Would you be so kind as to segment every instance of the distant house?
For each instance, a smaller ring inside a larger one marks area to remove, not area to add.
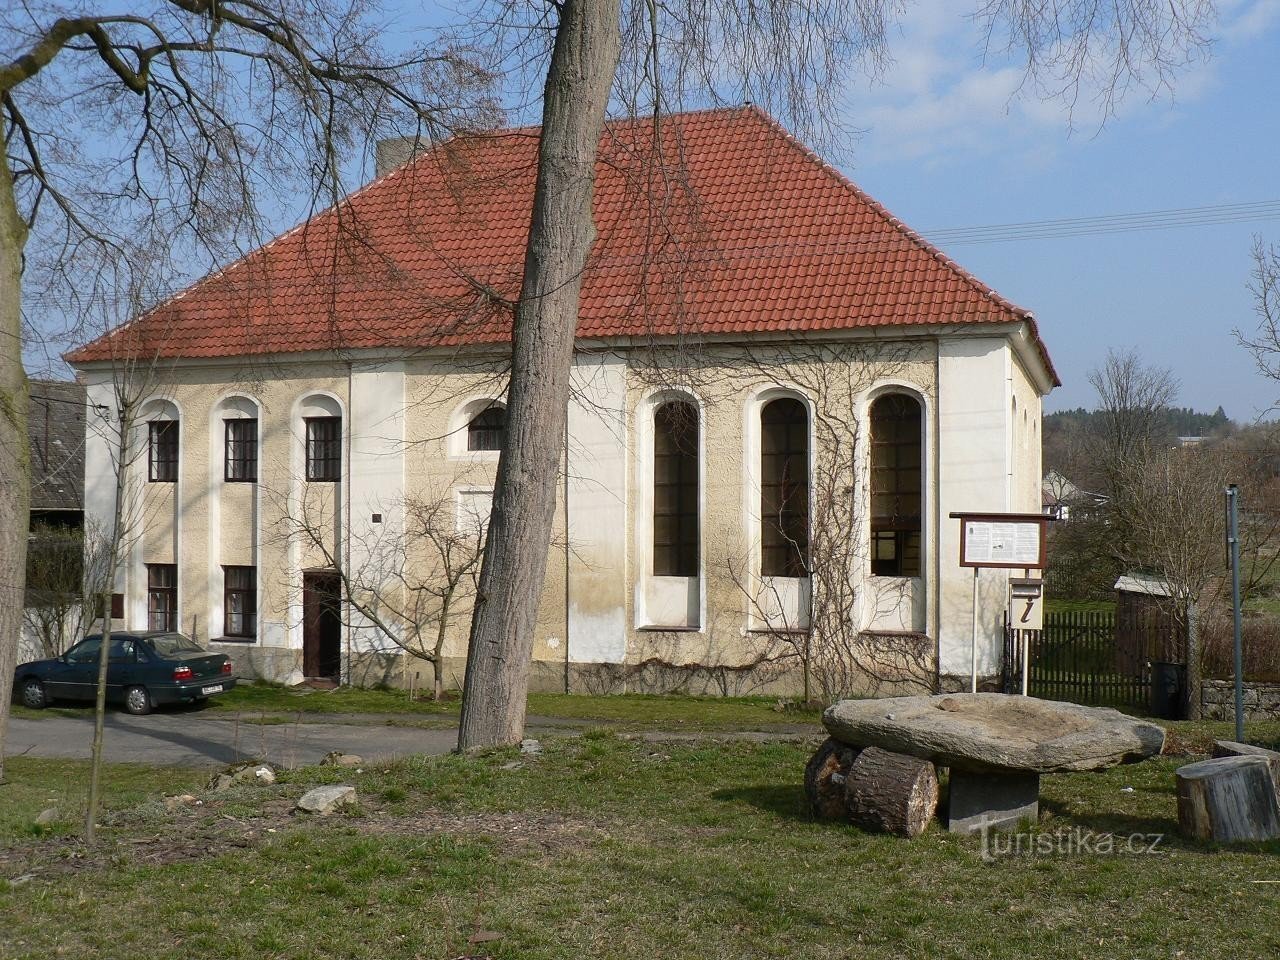
[[[872,637],[885,658],[920,658],[930,687],[969,673],[974,576],[960,567],[958,511],[1035,512],[1041,483],[1041,400],[1059,382],[1033,317],[962,269],[754,107],[663,117],[657,146],[653,120],[611,123],[603,138],[594,201],[598,235],[583,281],[562,483],[533,650],[535,688],[797,690],[793,637],[837,628]],[[176,626],[235,656],[238,670],[279,679],[315,674],[344,682],[401,680],[399,651],[347,605],[335,569],[375,576],[381,547],[404,535],[408,499],[442,496],[459,531],[483,529],[502,441],[511,302],[520,292],[539,131],[527,128],[458,137],[396,166],[348,198],[112,334],[69,355],[95,402],[110,404],[114,357],[127,352],[157,358],[157,382],[139,439],[147,451],[131,478],[147,519],[118,582],[127,627]],[[1006,586],[1002,571],[986,572],[979,595],[980,671],[999,668]],[[89,427],[89,515],[109,513],[110,436]],[[445,650],[450,678],[462,677],[469,610],[460,604]],[[286,511],[318,517],[312,542],[281,539]],[[420,563],[419,544],[401,552],[395,575]]]
[[[85,408],[86,394],[84,386],[73,381],[31,380],[29,384],[30,399],[28,425],[31,473],[31,495],[30,518],[31,527],[48,526],[79,528],[83,522],[84,494]]]
[[[60,653],[78,637],[79,621],[73,611],[82,593],[84,500],[86,425],[86,390],[81,384],[68,381],[30,380],[28,426],[31,490],[23,628],[19,640],[19,661]]]
[[[1043,477],[1041,488],[1041,505],[1042,513],[1056,520],[1065,522],[1070,520],[1073,512],[1078,516],[1083,515],[1104,505],[1108,499],[1105,495],[1093,493],[1083,490],[1071,481],[1056,471],[1051,471]]]

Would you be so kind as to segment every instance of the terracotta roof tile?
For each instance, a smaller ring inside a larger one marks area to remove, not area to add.
[[[663,119],[657,151],[651,121],[612,122],[602,138],[594,205],[599,234],[584,276],[578,336],[593,338],[849,329],[894,324],[925,325],[1027,321],[1051,376],[1052,367],[1030,314],[996,294],[935,249],[755,107],[674,115]],[[358,347],[407,347],[505,342],[511,321],[504,304],[518,296],[536,165],[537,130],[525,128],[452,139],[380,178],[346,199],[126,325],[68,355],[73,364],[108,359],[127,350],[169,357],[230,357]]]

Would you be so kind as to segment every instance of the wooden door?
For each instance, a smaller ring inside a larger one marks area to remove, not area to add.
[[[303,594],[304,620],[303,649],[303,671],[308,679],[329,679],[339,683],[341,679],[341,643],[342,633],[340,584],[336,574],[325,572],[304,572]]]

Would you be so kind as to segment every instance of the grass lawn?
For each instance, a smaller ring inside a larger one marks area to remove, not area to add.
[[[785,724],[820,723],[820,710],[778,709],[777,698],[663,696],[634,694],[599,696],[580,694],[531,694],[527,705],[530,715],[599,722],[626,728],[687,728],[693,730],[746,729],[766,730]],[[301,691],[260,683],[249,686],[240,686],[226,694],[210,699],[208,709],[217,712],[272,713],[388,714],[403,718],[456,717],[461,703],[456,698],[439,703],[423,700],[410,701],[406,691],[341,688],[331,691]]]
[[[35,839],[21,825],[54,786],[83,773],[83,765],[16,759],[0,809],[12,811],[0,823],[0,877],[31,876],[15,888],[0,883],[0,957],[448,958],[663,958],[834,957],[1264,958],[1280,954],[1280,883],[1280,858],[1280,842],[1225,850],[1177,840],[1173,771],[1186,757],[1168,757],[1099,774],[1056,775],[1043,779],[1041,836],[1063,829],[1166,835],[1154,853],[1021,855],[984,863],[978,838],[955,838],[933,828],[917,841],[865,834],[849,826],[812,822],[805,812],[799,778],[812,743],[662,745],[591,733],[583,738],[546,741],[543,755],[419,758],[361,772],[315,767],[285,774],[276,786],[245,787],[172,812],[141,798],[163,782],[168,793],[191,788],[190,772],[113,770],[102,845],[91,852],[62,837]],[[343,778],[360,788],[360,807],[324,820],[301,820],[287,811],[304,786]],[[1180,748],[1195,749],[1227,725],[1176,725]],[[1265,742],[1280,741],[1280,724],[1254,731]]]

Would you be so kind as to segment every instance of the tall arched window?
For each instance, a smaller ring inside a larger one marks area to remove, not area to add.
[[[761,572],[762,576],[808,577],[809,529],[809,434],[807,410],[802,402],[793,398],[780,398],[767,403],[761,411],[761,497],[762,541]]]
[[[679,400],[662,403],[654,412],[653,543],[653,573],[657,576],[698,577],[700,528],[699,517],[699,426],[697,409],[693,404]]]
[[[871,560],[873,576],[917,577],[921,575],[923,498],[922,471],[922,412],[920,403],[911,396],[895,393],[878,397],[871,406]]]
[[[495,403],[482,410],[471,419],[467,427],[467,450],[472,451],[496,451],[501,450],[505,434],[506,424],[506,411],[502,405]]]

